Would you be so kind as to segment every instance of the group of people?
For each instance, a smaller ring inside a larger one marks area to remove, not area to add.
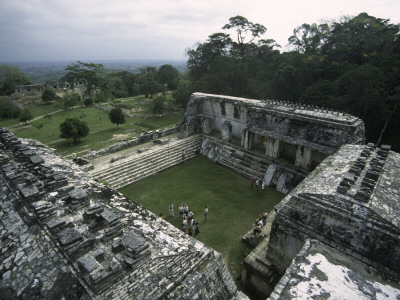
[[[199,223],[194,220],[194,214],[192,210],[190,209],[186,203],[184,205],[181,203],[178,208],[179,213],[180,217],[182,220],[181,230],[186,233],[190,236],[195,236],[193,237],[197,238],[200,232],[199,229]],[[169,203],[169,215],[170,217],[174,217],[174,208],[173,203]],[[204,211],[205,223],[207,222],[208,212],[208,208],[206,205]]]
[[[253,232],[255,235],[261,233],[261,229],[265,226],[267,217],[267,211],[265,210],[255,222],[253,225]]]
[[[264,180],[263,179],[259,179],[252,176],[250,177],[251,183],[251,189],[253,189],[255,185],[257,192],[259,189],[260,184],[261,186],[261,190],[264,191],[265,191],[266,184]]]

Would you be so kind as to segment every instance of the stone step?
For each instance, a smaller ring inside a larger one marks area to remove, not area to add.
[[[101,178],[105,174],[121,173],[121,169],[122,170],[127,167],[132,167],[132,164],[136,162],[140,163],[140,162],[144,163],[148,160],[154,159],[155,156],[159,154],[165,154],[167,148],[168,155],[175,154],[180,150],[179,157],[180,157],[182,149],[191,148],[193,147],[198,148],[201,141],[201,137],[195,137],[193,138],[189,138],[182,140],[180,140],[174,143],[154,148],[142,153],[133,155],[127,159],[122,162],[118,162],[114,164],[108,168],[97,170],[89,173],[96,178]]]
[[[117,189],[141,180],[145,179],[162,171],[169,168],[181,163],[181,159],[180,158],[176,159],[173,159],[157,164],[157,166],[152,169],[150,165],[141,169],[141,172],[135,172],[131,175],[132,174],[127,174],[122,177],[118,178],[115,180],[107,181],[112,187]],[[196,156],[194,152],[192,154],[186,155],[185,161]]]
[[[173,155],[165,157],[162,153],[155,154],[151,157],[143,161],[134,160],[130,161],[130,164],[127,164],[122,167],[113,170],[113,172],[106,173],[98,177],[106,180],[113,177],[117,176],[121,176],[121,174],[130,174],[133,172],[138,172],[144,169],[150,168],[154,168],[163,161],[168,161],[172,159],[174,161],[178,160],[179,161],[181,160],[180,149],[178,155]]]
[[[113,165],[112,167],[106,170],[100,170],[92,173],[92,176],[98,179],[107,181],[110,186],[117,189],[156,174],[181,162],[182,160],[181,154],[183,149],[185,149],[186,155],[186,160],[195,157],[201,146],[202,140],[201,136],[193,136],[166,145],[155,148],[134,156],[127,160],[118,164]]]
[[[97,174],[96,178],[107,180],[113,177],[118,176],[122,174],[128,173],[132,173],[132,170],[139,171],[143,168],[149,168],[151,165],[153,169],[161,161],[168,159],[173,159],[173,161],[181,161],[181,149],[175,149],[169,151],[169,155],[165,156],[165,152],[161,151],[153,154],[154,155],[147,156],[144,160],[138,159],[132,160],[125,164],[121,166],[117,166],[108,172],[104,173]],[[191,150],[187,150],[186,156],[187,158]],[[185,145],[185,149],[188,149],[187,145]],[[193,148],[197,148],[195,146],[192,145]]]

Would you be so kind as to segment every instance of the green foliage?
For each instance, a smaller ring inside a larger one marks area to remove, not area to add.
[[[24,122],[22,123],[27,124],[27,120],[28,121],[30,120],[34,118],[33,117],[32,113],[27,109],[24,109],[20,114],[19,119],[19,121]]]
[[[87,136],[89,133],[89,129],[86,123],[87,122],[82,121],[77,118],[66,118],[64,122],[60,124],[60,132],[61,130],[60,138],[68,139],[72,138],[74,142],[75,143],[76,143],[80,142],[80,138],[83,137]]]
[[[166,105],[166,100],[165,96],[158,96],[152,100],[151,107],[153,113],[160,114],[162,115],[164,113]]]
[[[50,103],[54,100],[55,100],[57,96],[54,90],[50,88],[45,88],[42,93],[41,99],[46,103]]]
[[[85,80],[87,87],[86,93],[90,96],[93,90],[98,89],[104,91],[107,89],[106,80],[106,70],[102,64],[86,63],[79,61],[75,64],[69,65],[66,68],[67,73],[63,78],[63,80],[69,81],[72,86],[75,80]]]
[[[31,84],[31,80],[22,72],[20,71],[19,67],[6,65],[0,65],[0,96],[3,95],[10,95],[15,92],[14,91],[16,86],[19,85],[26,85]]]
[[[93,105],[93,99],[91,98],[86,98],[84,101],[84,105],[88,107],[92,105]]]
[[[392,100],[400,83],[400,52],[399,25],[390,24],[388,20],[373,17],[361,12],[358,16],[343,18],[339,21],[319,24],[304,24],[294,29],[293,34],[289,39],[294,51],[280,53],[275,49],[278,45],[271,39],[261,39],[267,30],[264,26],[253,23],[241,16],[232,17],[222,29],[233,31],[232,35],[225,33],[213,33],[206,41],[187,51],[188,80],[193,91],[262,99],[272,99],[312,104],[346,111],[363,119],[365,124],[367,141],[375,143],[379,141],[393,145],[395,150],[400,151],[400,132],[397,130],[400,118],[400,111]],[[179,103],[184,103],[177,91],[175,96]],[[381,139],[381,131],[385,131]]]
[[[3,118],[12,119],[10,118],[16,119],[19,117],[20,113],[21,110],[17,104],[8,97],[6,96],[0,96],[0,117]]]
[[[179,78],[179,71],[171,65],[167,64],[161,66],[160,67],[157,72],[157,77],[158,81],[162,84],[167,85],[167,86],[169,90],[173,90],[177,88],[177,86]]]
[[[113,107],[109,113],[109,117],[111,121],[113,124],[117,124],[117,129],[119,124],[122,124],[126,122],[125,117],[123,113],[121,108],[117,107],[114,108]]]
[[[75,106],[79,104],[80,99],[80,95],[76,93],[67,93],[62,97],[63,103],[64,108],[69,109],[70,109]]]
[[[177,88],[173,94],[173,96],[177,105],[182,108],[186,108],[186,106],[190,98],[190,96],[193,92],[193,90],[191,86],[191,82],[187,79],[180,79]]]

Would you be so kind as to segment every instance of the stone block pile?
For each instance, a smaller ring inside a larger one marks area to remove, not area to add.
[[[47,147],[35,141],[18,139],[5,129],[0,129],[0,136],[0,231],[1,235],[0,270],[0,299],[45,299],[143,299],[246,299],[237,289],[219,254],[123,196],[115,190],[98,183],[88,174]]]

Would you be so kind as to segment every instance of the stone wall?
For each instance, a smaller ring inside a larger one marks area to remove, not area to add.
[[[244,295],[238,292],[220,254],[179,230],[116,191],[93,180],[90,175],[37,141],[16,138],[5,129],[0,130],[0,165],[1,211],[0,230],[2,237],[0,259],[0,298],[8,299],[100,299],[247,299]]]
[[[327,156],[333,153],[343,144],[363,144],[365,140],[364,124],[360,119],[344,113],[331,111],[321,108],[310,106],[304,106],[286,102],[266,100],[257,100],[199,93],[193,93],[189,101],[182,126],[182,133],[187,136],[196,133],[210,134],[214,136],[218,136],[223,140],[228,141],[239,140],[243,149],[263,151],[267,157],[274,159],[283,159],[298,167],[309,170],[315,167]]]
[[[398,167],[400,163],[400,155],[391,151],[389,147],[376,148],[372,145],[363,146],[357,145],[344,145],[338,152],[324,160],[319,166],[275,207],[276,216],[273,222],[269,238],[268,245],[264,245],[262,249],[258,249],[259,257],[269,262],[268,270],[257,276],[265,279],[265,274],[272,273],[269,278],[282,276],[303,247],[306,240],[312,238],[339,251],[357,261],[361,261],[375,271],[373,276],[381,276],[386,279],[396,281],[400,280],[400,208],[398,204],[400,193],[400,171]],[[249,266],[247,270],[249,276],[256,276]],[[259,292],[266,296],[270,293],[265,290]],[[253,265],[258,258],[254,258],[248,265]],[[270,288],[275,285],[272,281]]]

